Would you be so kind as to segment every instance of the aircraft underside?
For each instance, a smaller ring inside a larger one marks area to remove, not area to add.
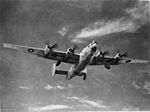
[[[68,70],[70,71],[61,70],[57,70],[56,67],[57,67],[56,64],[53,64],[52,71],[52,77],[55,77],[56,74],[61,75],[62,75],[66,76],[66,80],[69,80],[76,76],[83,76],[83,80],[86,80],[87,74],[86,72],[82,72],[78,73],[76,72],[72,69]]]
[[[106,69],[110,69],[111,67],[111,65],[117,65],[121,64],[134,63],[134,64],[139,63],[145,63],[145,64],[149,62],[148,60],[138,59],[134,59],[128,58],[127,53],[123,53],[119,52],[114,56],[109,56],[109,53],[106,51],[101,51],[97,50],[97,43],[98,42],[94,41],[89,44],[82,50],[80,54],[79,53],[75,53],[75,50],[79,48],[76,46],[70,48],[69,47],[67,51],[61,51],[55,50],[53,49],[57,48],[57,44],[52,45],[48,42],[45,43],[46,47],[45,49],[41,48],[32,47],[26,46],[17,45],[4,43],[3,46],[3,47],[16,50],[19,51],[37,56],[43,58],[53,60],[57,61],[55,62],[57,63],[53,65],[52,71],[52,75],[54,78],[55,74],[65,75],[67,80],[71,79],[76,76],[83,76],[83,80],[85,80],[87,76],[87,66],[99,65],[103,65]],[[72,66],[69,71],[59,70],[56,69],[56,66],[58,66],[62,63],[61,62],[72,64]]]

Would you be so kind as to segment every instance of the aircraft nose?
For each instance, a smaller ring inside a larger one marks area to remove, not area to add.
[[[93,41],[92,43],[98,44],[98,42],[94,40]]]
[[[93,46],[95,47],[92,47],[92,51],[95,52],[96,52],[97,48],[97,46]]]

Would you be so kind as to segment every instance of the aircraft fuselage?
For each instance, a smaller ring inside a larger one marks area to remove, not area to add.
[[[80,57],[80,61],[79,62],[75,67],[75,71],[80,72],[82,71],[89,65],[92,60],[94,52],[93,53],[90,49],[86,48],[81,52]]]
[[[68,73],[68,79],[71,79],[76,76],[82,76],[86,74],[86,70],[85,70],[88,65],[89,65],[93,58],[95,52],[97,48],[97,45],[95,44],[92,46],[88,46],[84,48],[80,54],[80,58],[79,63],[76,64],[72,66]]]

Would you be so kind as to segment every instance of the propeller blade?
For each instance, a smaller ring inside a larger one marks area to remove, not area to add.
[[[109,55],[109,51],[103,51],[105,52],[100,52],[100,54],[104,56],[105,55]]]
[[[128,57],[128,55],[125,51],[125,53],[123,53],[122,52],[121,57]]]
[[[58,45],[56,43],[52,45],[50,44],[49,40],[47,40],[43,42],[46,46],[48,46],[49,49],[58,48]]]
[[[54,45],[50,46],[50,49],[57,48],[58,48],[58,44],[55,43]]]
[[[128,57],[128,54],[126,52],[122,53],[121,52],[119,49],[116,49],[116,53],[117,51],[118,56],[122,58],[123,57]]]
[[[49,40],[47,40],[43,42],[45,45],[50,45],[50,44]]]
[[[69,52],[70,50],[73,54],[75,50],[79,49],[79,47],[75,44],[72,48],[69,48]]]
[[[76,50],[80,48],[76,45],[76,44],[73,46],[73,50]]]
[[[104,55],[109,55],[110,53],[108,50],[104,52],[106,54]]]

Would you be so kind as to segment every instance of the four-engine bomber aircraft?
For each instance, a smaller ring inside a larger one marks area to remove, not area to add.
[[[69,48],[66,52],[59,51],[53,49],[57,47],[57,44],[51,45],[50,45],[49,41],[46,41],[45,44],[46,44],[46,48],[44,49],[25,46],[16,45],[4,43],[3,45],[6,49],[7,48],[18,50],[27,53],[35,55],[39,57],[40,57],[57,61],[57,63],[55,64],[53,64],[52,71],[52,75],[54,78],[55,74],[65,75],[67,80],[71,79],[76,76],[83,76],[83,80],[85,80],[87,76],[87,66],[92,65],[105,65],[103,66],[107,69],[110,69],[110,65],[117,65],[125,63],[148,63],[148,61],[146,60],[132,59],[125,57],[127,56],[126,53],[119,53],[115,56],[114,57],[110,56],[105,56],[109,53],[106,51],[105,52],[99,51],[97,49],[97,44],[99,44],[95,41],[92,42],[82,50],[80,54],[74,52],[79,47],[75,46],[73,48]],[[72,64],[72,65],[69,71],[57,70],[56,71],[56,66],[58,66],[62,63],[61,62]]]

